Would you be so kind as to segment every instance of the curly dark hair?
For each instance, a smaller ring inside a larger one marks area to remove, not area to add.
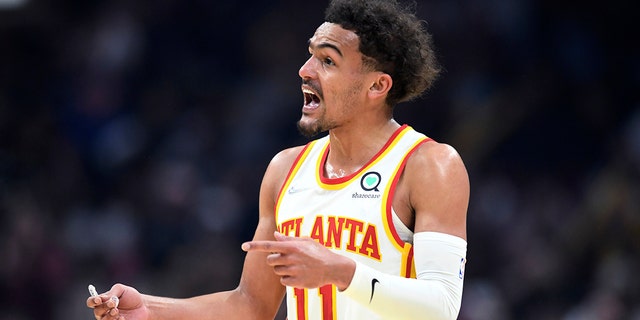
[[[403,7],[395,0],[332,0],[325,12],[325,21],[338,24],[343,28],[355,32],[360,39],[359,50],[365,56],[363,60],[366,66],[370,66],[374,70],[382,71],[390,75],[394,81],[386,100],[390,106],[413,99],[419,96],[431,86],[439,74],[440,70],[432,45],[431,35],[427,32],[423,21],[418,20],[411,7]]]

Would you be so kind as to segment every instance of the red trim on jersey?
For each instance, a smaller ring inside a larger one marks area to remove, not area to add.
[[[396,138],[408,125],[404,124],[399,128],[395,131],[382,148],[364,165],[358,170],[350,175],[338,178],[329,178],[325,177],[324,169],[330,148],[330,144],[326,149],[322,156],[322,160],[319,169],[319,173],[320,181],[325,184],[338,184],[346,182],[353,178],[363,170],[366,168],[374,161],[393,143]]]
[[[412,277],[414,264],[411,262],[413,262],[413,258],[414,250],[413,245],[410,249],[408,254],[407,257],[406,267],[404,277],[406,278],[410,278]]]
[[[394,238],[399,245],[403,247],[404,243],[400,238],[393,222],[392,215],[392,205],[395,194],[396,188],[400,177],[404,171],[406,164],[411,155],[416,151],[418,147],[429,141],[433,141],[434,140],[428,137],[418,143],[410,150],[407,153],[402,161],[398,171],[394,177],[389,190],[389,193],[386,205],[386,212],[387,222],[389,226],[391,232]]]

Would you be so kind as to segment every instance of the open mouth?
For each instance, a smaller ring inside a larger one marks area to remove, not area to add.
[[[316,108],[319,106],[320,102],[320,97],[314,92],[309,89],[305,88],[302,89],[302,90],[304,98],[304,106],[310,108]]]

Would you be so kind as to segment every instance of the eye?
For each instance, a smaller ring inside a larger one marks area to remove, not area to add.
[[[325,57],[323,60],[323,63],[327,65],[331,66],[335,65],[334,61],[329,57]]]

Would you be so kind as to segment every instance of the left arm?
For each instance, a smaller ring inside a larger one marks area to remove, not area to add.
[[[408,194],[408,205],[415,214],[414,255],[417,279],[411,279],[385,274],[361,264],[357,265],[349,286],[344,292],[355,300],[384,316],[406,319],[455,319],[458,315],[461,305],[464,270],[466,259],[466,218],[470,191],[467,171],[458,153],[448,145],[431,142],[421,147],[408,161],[403,178],[403,186]],[[374,296],[373,282],[377,282]]]
[[[414,230],[416,234],[422,232],[436,232],[443,233],[458,237],[466,241],[466,221],[470,190],[468,174],[460,156],[454,148],[448,145],[434,142],[429,142],[416,151],[414,155],[408,161],[404,177],[409,188],[409,203],[415,213],[415,225]]]

